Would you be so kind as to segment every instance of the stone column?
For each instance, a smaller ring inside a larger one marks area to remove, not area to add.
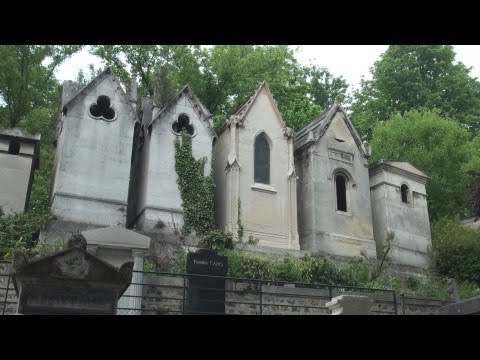
[[[147,253],[143,250],[133,249],[132,252],[134,263],[132,279],[132,283],[131,284],[120,299],[118,303],[118,308],[122,308],[117,311],[117,315],[142,315],[142,305],[143,283],[143,279],[144,257]]]

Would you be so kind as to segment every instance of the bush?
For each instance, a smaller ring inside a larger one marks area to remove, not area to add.
[[[362,258],[352,258],[347,264],[340,268],[339,273],[340,276],[339,281],[341,285],[352,286],[364,286],[369,280],[370,271],[370,267],[368,263]]]
[[[232,233],[219,230],[212,230],[202,237],[201,242],[201,246],[214,250],[229,249],[234,249],[234,238]]]
[[[451,278],[455,278],[461,281],[470,281],[480,285],[480,232],[475,230],[466,228],[450,220],[443,219],[434,224],[433,228],[432,253],[432,258],[435,269],[439,274]]]
[[[339,271],[331,259],[327,257],[305,257],[303,260],[304,263],[302,267],[302,280],[308,283],[325,284],[333,285],[338,284],[341,277]]]

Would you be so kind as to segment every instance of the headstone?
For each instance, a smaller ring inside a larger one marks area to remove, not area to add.
[[[335,297],[330,301],[325,304],[331,311],[331,315],[371,315],[371,304],[372,302],[368,296],[352,295],[343,295]]]
[[[228,257],[219,255],[213,251],[205,249],[201,249],[194,253],[187,254],[187,272],[189,275],[188,304],[187,314],[225,314],[225,278],[228,268]]]
[[[66,314],[70,315],[89,314],[114,315],[116,312],[118,300],[128,287],[132,279],[133,263],[128,262],[117,268],[92,254],[86,251],[86,240],[82,235],[78,234],[72,237],[68,243],[68,249],[29,262],[24,255],[18,252],[14,254],[13,265],[13,282],[19,299],[16,313],[25,314]]]

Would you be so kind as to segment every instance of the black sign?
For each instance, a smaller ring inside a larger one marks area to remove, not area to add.
[[[201,249],[195,253],[189,253],[187,256],[187,273],[193,275],[189,277],[189,303],[188,314],[225,314],[225,281],[224,277],[227,275],[228,265],[228,258],[224,256],[219,255],[212,250]]]

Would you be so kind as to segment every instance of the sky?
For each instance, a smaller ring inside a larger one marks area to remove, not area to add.
[[[335,77],[342,76],[353,89],[359,88],[361,78],[370,79],[370,75],[369,70],[374,63],[388,47],[388,45],[302,45],[300,46],[291,46],[298,49],[297,60],[304,65],[313,64],[327,68]],[[86,49],[76,54],[69,59],[57,69],[56,75],[59,80],[74,80],[79,69],[86,70],[88,64],[93,63],[96,69],[104,66],[98,58],[92,55],[90,55]],[[456,59],[462,62],[468,67],[473,67],[470,76],[480,78],[480,45],[454,45],[454,49],[457,55]]]

